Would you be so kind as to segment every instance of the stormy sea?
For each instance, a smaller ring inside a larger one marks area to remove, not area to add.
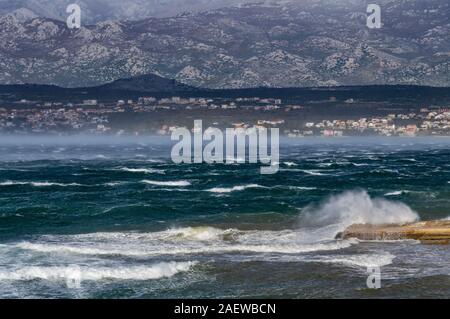
[[[316,138],[283,140],[280,149],[279,172],[262,176],[259,164],[174,164],[170,157],[171,142],[158,138],[107,139],[86,137],[62,138],[43,138],[11,137],[0,140],[0,298],[363,298],[448,297],[450,293],[450,248],[444,245],[423,245],[415,241],[367,241],[334,239],[337,234],[353,223],[405,223],[417,220],[446,219],[450,217],[450,138]],[[369,289],[367,285],[368,267],[380,267],[381,289]]]

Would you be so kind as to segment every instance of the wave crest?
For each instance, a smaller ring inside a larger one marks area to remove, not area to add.
[[[208,192],[217,193],[229,193],[237,191],[242,191],[249,188],[263,188],[263,186],[256,184],[251,184],[247,185],[243,185],[235,186],[228,188],[223,188],[217,187],[207,190]]]
[[[59,236],[43,236],[40,240],[33,242],[21,242],[13,245],[17,248],[45,253],[75,254],[84,255],[112,255],[137,257],[169,255],[211,254],[232,253],[260,253],[283,254],[295,254],[319,251],[328,251],[344,249],[359,242],[353,239],[345,240],[332,240],[312,242],[307,240],[308,236],[301,232],[295,230],[273,231],[267,231],[259,230],[247,231],[232,229],[221,229],[210,227],[187,227],[158,232],[142,233],[99,233]]]
[[[160,181],[146,180],[142,180],[142,183],[158,186],[170,186],[175,187],[180,186],[178,187],[183,187],[191,185],[191,183],[187,181],[184,180],[180,181]]]
[[[66,183],[46,182],[26,182],[10,181],[7,181],[0,183],[0,186],[7,186],[26,185],[30,185],[34,187],[49,187],[54,186],[63,187],[80,186],[84,186],[84,185],[77,183]]]
[[[35,266],[30,266],[12,270],[0,271],[0,280],[31,280],[35,279],[52,280],[65,280],[73,278],[78,278],[81,280],[87,280],[96,281],[104,279],[127,280],[146,280],[172,277],[178,273],[188,271],[198,262],[163,262],[149,266],[143,266],[121,267],[110,268],[106,267],[92,267],[64,266],[53,266],[49,267]]]
[[[136,168],[121,167],[120,170],[126,172],[135,173],[152,174],[152,173],[163,174],[165,173],[165,171],[160,169]]]

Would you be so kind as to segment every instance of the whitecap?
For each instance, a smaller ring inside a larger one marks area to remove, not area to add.
[[[103,184],[106,186],[113,187],[122,185],[126,183],[127,182],[110,182]]]
[[[142,168],[133,168],[123,167],[119,169],[122,171],[133,173],[138,173],[151,174],[155,173],[160,174],[164,174],[165,172],[165,171],[160,169]]]
[[[0,270],[0,280],[11,280],[20,281],[39,279],[52,281],[75,279],[90,281],[97,281],[106,279],[123,280],[144,280],[157,279],[171,277],[181,272],[189,271],[198,262],[162,262],[151,266],[109,267],[79,267],[74,265],[66,266],[50,266],[46,267],[40,266],[29,266],[11,270]]]
[[[21,185],[25,185],[29,183],[25,182],[18,182],[8,181],[4,181],[6,182],[2,182],[1,181],[0,186],[6,186]]]
[[[46,187],[57,186],[62,187],[79,186],[83,186],[82,184],[74,183],[65,183],[45,182],[26,182],[10,181],[7,181],[0,183],[0,186],[5,186],[24,185],[30,185],[34,187]]]
[[[386,196],[397,196],[405,194],[410,192],[411,191],[403,190],[399,190],[401,191],[397,191],[389,192],[383,195]]]
[[[288,185],[290,186],[285,186],[289,189],[304,190],[304,191],[311,190],[315,190],[318,188],[316,187],[312,187],[300,186],[296,186]]]
[[[187,181],[183,180],[177,181],[160,181],[146,180],[142,180],[142,183],[158,186],[171,186],[175,187],[180,186],[178,187],[183,187],[191,185],[191,183]]]
[[[287,166],[297,166],[299,165],[293,162],[285,162],[283,163]]]
[[[289,172],[301,172],[309,175],[316,176],[320,176],[331,175],[329,174],[323,173],[319,170],[314,170],[296,169],[280,169],[280,171]]]
[[[257,184],[247,184],[249,185],[244,185],[234,186],[229,188],[225,188],[217,187],[207,190],[208,192],[217,193],[229,193],[237,191],[242,191],[249,188],[263,188],[265,187]]]
[[[35,187],[46,187],[57,186],[62,187],[79,186],[83,186],[82,184],[74,183],[66,183],[68,184],[60,183],[42,182],[31,182],[30,184]]]
[[[320,172],[321,171],[315,170],[302,170],[302,172],[306,173],[306,174],[315,176],[319,176],[328,175]]]
[[[313,258],[311,261],[326,263],[337,264],[341,264],[352,267],[365,267],[363,268],[372,267],[381,267],[386,266],[392,264],[396,256],[389,253],[378,253],[376,254],[366,254],[350,255],[328,256],[324,256]]]
[[[356,239],[340,240],[330,240],[313,242],[306,240],[309,238],[301,231],[288,230],[280,231],[265,231],[261,230],[245,231],[234,229],[220,229],[206,226],[204,227],[189,227],[149,233],[99,233],[61,236],[46,236],[34,242],[27,241],[14,244],[14,248],[35,251],[42,253],[77,254],[82,255],[113,255],[139,257],[167,255],[178,255],[201,254],[247,253],[297,254],[319,251],[329,251],[343,249],[359,243]]]
[[[242,252],[253,253],[295,254],[322,251],[330,251],[344,249],[358,243],[358,241],[351,239],[347,240],[339,240],[326,242],[303,244],[297,243],[263,244],[251,243],[212,245],[207,244],[201,245],[174,245],[155,247],[142,247],[138,249],[123,248],[117,247],[108,247],[106,246],[94,248],[88,247],[57,244],[39,244],[26,242],[18,244],[17,247],[22,249],[48,253],[64,253],[84,255],[111,255],[137,257],[168,255],[210,254],[235,253],[240,253]]]

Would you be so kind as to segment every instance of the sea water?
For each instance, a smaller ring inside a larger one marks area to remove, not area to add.
[[[444,219],[450,217],[450,138],[322,139],[285,140],[281,143],[279,173],[261,176],[258,164],[174,164],[170,158],[170,141],[151,138],[122,140],[85,138],[49,139],[3,138],[0,142],[0,298],[253,298],[448,297],[450,293],[450,250],[448,246],[422,245],[414,241],[374,242],[335,239],[336,234],[354,223],[405,223],[417,220]],[[367,267],[381,267],[381,288],[376,290],[366,288]],[[75,287],[67,284],[75,278],[79,282]]]

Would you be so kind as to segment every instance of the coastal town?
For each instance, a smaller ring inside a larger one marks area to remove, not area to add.
[[[92,99],[76,102],[50,102],[20,100],[7,107],[0,106],[0,132],[4,134],[81,134],[140,135],[150,134],[157,135],[169,135],[174,128],[192,125],[193,119],[211,119],[209,124],[217,126],[243,128],[255,127],[259,129],[278,127],[283,135],[294,138],[313,136],[322,136],[331,137],[369,135],[392,136],[427,136],[432,135],[441,136],[450,135],[450,106],[443,105],[433,106],[423,106],[415,109],[405,110],[394,109],[390,111],[384,106],[382,114],[360,116],[356,113],[349,116],[337,113],[331,114],[324,108],[312,117],[308,115],[314,107],[286,102],[281,99],[252,97],[238,98],[207,98],[195,97],[185,98],[174,96],[165,98],[141,97],[135,100],[127,99],[107,103]],[[341,103],[356,108],[359,102],[349,99]],[[330,98],[329,103],[337,102]]]

